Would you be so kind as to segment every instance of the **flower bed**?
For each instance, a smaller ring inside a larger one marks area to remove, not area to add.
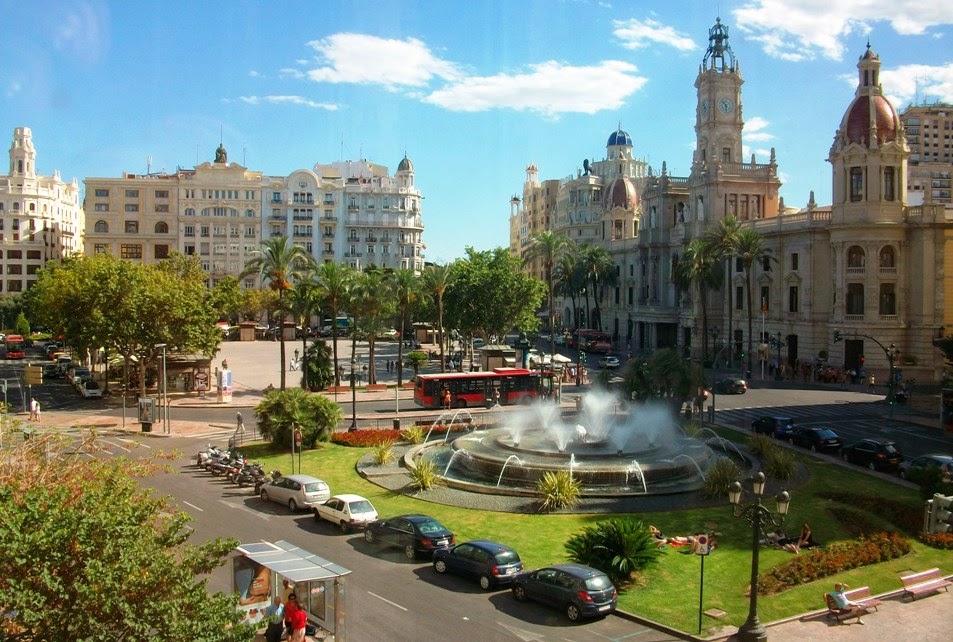
[[[355,431],[336,432],[332,434],[331,439],[332,442],[340,445],[354,447],[370,447],[375,446],[383,442],[397,442],[400,438],[399,430],[389,429],[360,429]]]

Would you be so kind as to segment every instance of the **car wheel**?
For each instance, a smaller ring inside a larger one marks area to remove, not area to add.
[[[443,574],[447,572],[447,566],[444,560],[441,559],[434,562],[434,568],[437,573]]]
[[[489,576],[483,575],[482,574],[479,578],[479,584],[481,588],[485,591],[489,591],[493,588],[493,584]]]
[[[872,471],[876,470],[876,468],[874,462],[870,462],[869,464],[868,462],[868,469]]]
[[[298,507],[296,502],[293,498],[288,500],[288,507],[291,512],[296,512]]]
[[[372,530],[365,530],[364,534],[364,538],[367,543],[372,545],[375,541],[375,536]]]
[[[407,544],[404,548],[404,554],[406,558],[412,560],[416,559],[416,554],[417,556],[416,550],[413,544]]]
[[[580,618],[580,613],[578,608],[575,604],[571,603],[566,606],[566,614],[568,618],[571,622],[577,622]]]
[[[269,501],[269,499],[266,491],[263,488],[260,493],[260,497],[262,501]]]
[[[342,520],[339,525],[342,532],[346,534],[350,532],[350,524],[347,522]]]
[[[514,597],[517,601],[523,602],[527,601],[527,597],[526,592],[524,587],[520,585],[515,585],[512,590]]]

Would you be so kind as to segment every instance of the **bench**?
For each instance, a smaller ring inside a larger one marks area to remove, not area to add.
[[[900,579],[902,583],[904,596],[908,595],[914,600],[919,596],[928,593],[932,593],[942,589],[948,591],[948,588],[953,582],[943,578],[939,568],[935,568],[901,577]]]
[[[832,616],[840,623],[847,619],[854,617],[859,618],[868,613],[871,609],[879,611],[879,606],[882,602],[875,598],[871,597],[870,588],[865,586],[845,592],[845,595],[849,601],[856,603],[858,605],[844,609],[839,609],[833,597],[829,592],[824,594],[825,601],[828,609],[828,617]]]

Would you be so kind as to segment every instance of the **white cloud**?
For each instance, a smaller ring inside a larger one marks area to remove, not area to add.
[[[278,73],[280,78],[289,78],[300,79],[305,78],[305,73],[298,69],[292,68],[281,68]]]
[[[841,60],[844,53],[844,39],[853,33],[868,34],[874,23],[887,22],[898,34],[910,36],[926,34],[931,27],[953,24],[953,13],[937,8],[931,9],[921,0],[750,0],[747,4],[732,12],[738,27],[752,39],[760,43],[765,52],[772,56],[793,61],[812,59],[819,55],[835,60]]]
[[[108,9],[96,2],[97,9],[90,2],[78,2],[69,5],[69,10],[58,16],[52,31],[52,42],[56,48],[86,63],[96,63],[102,59],[108,48],[109,40]]]
[[[529,72],[518,74],[500,74],[484,77],[468,77],[445,88],[432,91],[423,101],[455,111],[475,112],[498,108],[537,112],[551,117],[568,112],[592,114],[602,110],[614,110],[623,106],[626,98],[643,87],[647,80],[636,74],[637,68],[630,63],[618,61],[606,61],[590,66],[571,66],[551,61],[530,66]]]
[[[268,96],[242,96],[237,99],[240,101],[252,105],[270,104],[281,105],[297,105],[329,111],[337,111],[340,107],[332,103],[323,103],[314,101],[300,96],[286,95],[272,95]]]
[[[629,49],[638,49],[655,44],[662,44],[671,46],[681,51],[693,51],[698,47],[692,39],[679,33],[672,27],[651,19],[641,21],[637,19],[615,20],[613,24],[613,35],[619,39],[623,47]]]
[[[264,76],[259,72],[255,70],[250,70],[248,73],[249,77],[256,78],[263,78]]]
[[[8,83],[5,92],[6,97],[13,97],[21,92],[23,88],[22,84],[18,81],[15,80]]]
[[[911,102],[939,102],[953,103],[953,62],[942,66],[920,65],[906,65],[891,69],[881,68],[880,79],[886,95],[898,109]],[[852,78],[853,84],[856,85],[856,78]]]
[[[744,129],[744,140],[752,142],[762,142],[772,140],[776,137],[765,130],[768,125],[768,121],[760,117],[753,117],[745,122]]]
[[[316,82],[376,84],[392,90],[409,87],[425,87],[436,78],[452,81],[458,80],[462,75],[455,64],[436,57],[424,43],[414,37],[403,40],[384,39],[368,35],[352,33],[343,33],[307,43],[318,53],[319,66],[306,72],[307,77]]]

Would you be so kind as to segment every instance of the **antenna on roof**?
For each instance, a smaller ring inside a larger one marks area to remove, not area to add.
[[[242,165],[246,167],[247,167],[246,157],[247,155],[247,144],[243,144],[243,161]]]
[[[152,161],[153,159],[151,154],[147,156],[147,170],[146,174],[149,175],[151,172],[151,167]]]

